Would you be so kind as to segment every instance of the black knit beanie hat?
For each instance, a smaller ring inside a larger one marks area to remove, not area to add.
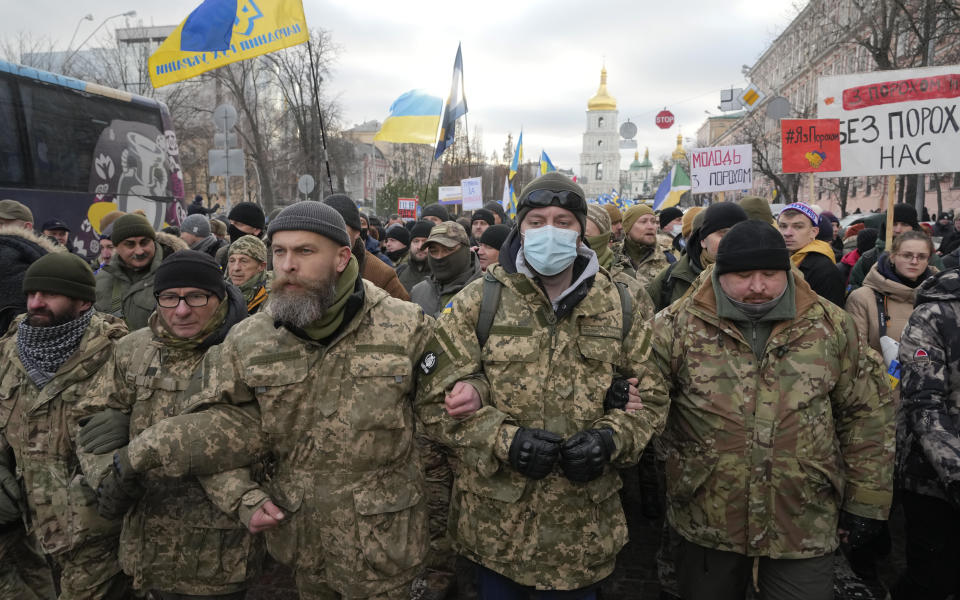
[[[96,301],[96,282],[91,267],[83,260],[74,254],[66,252],[52,252],[41,257],[32,263],[25,273],[21,290],[26,294],[33,292],[43,292],[61,294],[70,298],[94,302]]]
[[[323,204],[333,208],[342,218],[346,226],[359,231],[363,229],[360,218],[360,212],[355,202],[348,196],[344,194],[333,194],[328,196],[324,199]]]
[[[483,233],[479,241],[481,243],[499,250],[503,244],[511,230],[511,227],[503,224],[489,226]]]
[[[239,222],[262,231],[265,227],[265,214],[260,206],[251,202],[242,202],[235,205],[229,213],[228,219]]]
[[[397,224],[388,228],[385,233],[386,240],[387,239],[393,238],[406,246],[409,246],[411,237],[409,232],[401,225]]]
[[[661,231],[673,220],[682,218],[683,214],[682,210],[674,206],[675,207],[669,207],[661,211],[658,217]]]
[[[491,226],[496,224],[494,214],[490,211],[486,209],[481,208],[474,211],[471,217],[471,223],[478,220],[482,220],[486,222]]]
[[[422,208],[421,219],[429,216],[438,217],[442,222],[450,221],[451,219],[447,210],[444,206],[437,204],[432,205]]]
[[[535,207],[526,202],[531,193],[537,190],[549,190],[557,192],[572,192],[580,197],[582,201],[579,206],[575,206],[568,208],[575,216],[579,222],[582,236],[585,232],[585,227],[587,216],[587,205],[583,189],[568,177],[555,171],[541,175],[533,180],[522,189],[518,202],[518,208],[516,222],[518,226],[529,211]],[[558,202],[553,203],[559,206]]]
[[[193,250],[181,250],[172,254],[162,261],[155,274],[154,281],[154,291],[156,295],[167,289],[193,287],[202,289],[213,293],[221,300],[226,296],[226,282],[217,262],[207,253]]]
[[[879,234],[879,230],[874,228],[866,228],[857,233],[856,244],[857,249],[861,255],[874,248]]]
[[[731,228],[737,224],[742,222],[748,220],[748,216],[741,206],[733,202],[722,202],[709,205],[703,213],[703,221],[700,227],[699,239],[703,240],[712,233],[722,229]]]
[[[428,238],[432,229],[436,225],[432,221],[422,220],[416,222],[410,230],[410,236],[411,240],[417,238]]]
[[[283,209],[277,217],[271,221],[268,231],[269,240],[278,231],[308,231],[320,234],[343,246],[351,246],[350,240],[343,217],[334,207],[315,201],[301,201]]]
[[[755,220],[746,220],[733,226],[724,236],[719,245],[716,260],[716,271],[718,275],[726,273],[759,270],[791,270],[790,256],[781,233],[770,224]]]

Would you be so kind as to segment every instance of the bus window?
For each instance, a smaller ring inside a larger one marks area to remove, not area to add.
[[[20,146],[20,135],[15,110],[12,87],[8,81],[0,79],[0,184],[16,185],[25,183],[26,175],[24,163]]]

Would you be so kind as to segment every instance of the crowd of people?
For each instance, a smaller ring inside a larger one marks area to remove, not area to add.
[[[35,227],[30,208],[13,200],[0,200],[0,588],[0,599],[241,599],[261,575],[267,556],[291,568],[300,598],[443,599],[457,594],[458,557],[472,566],[480,599],[596,600],[630,536],[623,479],[641,481],[642,515],[663,531],[655,566],[663,599],[832,599],[837,551],[868,586],[887,594],[879,571],[897,527],[905,529],[905,570],[889,593],[895,600],[960,597],[955,565],[960,549],[960,273],[944,265],[960,250],[960,237],[946,214],[927,232],[911,205],[894,205],[889,249],[885,215],[869,215],[844,230],[836,216],[806,203],[791,203],[776,215],[761,197],[683,209],[589,204],[577,183],[554,171],[524,186],[512,221],[497,201],[456,219],[441,205],[425,206],[418,221],[364,214],[344,193],[294,204],[267,214],[256,203],[238,203],[223,214],[196,200],[181,224],[157,232],[140,213],[109,213],[99,222],[100,252],[92,264],[70,251],[70,227],[57,220]]]

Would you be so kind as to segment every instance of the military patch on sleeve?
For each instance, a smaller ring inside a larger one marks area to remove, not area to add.
[[[446,304],[442,311],[442,314],[448,314],[452,312],[452,300]]]
[[[436,368],[438,364],[438,357],[433,351],[426,351],[422,357],[419,364],[419,367],[423,374],[428,375],[432,373]]]
[[[923,348],[918,348],[915,352],[914,359],[925,360],[930,359],[928,354]]]

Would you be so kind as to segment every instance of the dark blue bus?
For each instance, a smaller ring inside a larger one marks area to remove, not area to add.
[[[167,106],[155,100],[71,78],[0,60],[0,199],[10,198],[26,204],[33,211],[36,228],[49,219],[60,219],[70,226],[72,250],[91,259],[99,252],[99,223],[102,216],[114,209],[129,213],[140,209],[157,230],[168,224],[179,224],[183,216],[183,182],[177,141]]]

